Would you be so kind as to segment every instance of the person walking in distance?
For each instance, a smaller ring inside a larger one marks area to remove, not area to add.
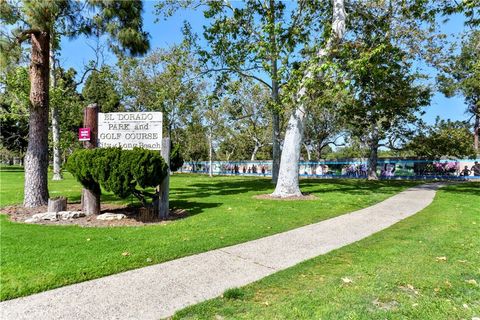
[[[480,176],[480,163],[477,161],[475,161],[473,167],[472,165],[471,171],[472,171],[474,176]]]

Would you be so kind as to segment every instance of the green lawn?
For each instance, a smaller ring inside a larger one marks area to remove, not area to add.
[[[398,181],[370,182],[358,180],[302,180],[302,189],[316,195],[319,199],[311,201],[277,201],[252,199],[252,195],[273,192],[273,186],[268,179],[231,177],[221,177],[209,178],[205,176],[176,175],[171,178],[171,206],[187,209],[190,213],[189,217],[166,224],[139,227],[85,228],[73,226],[51,226],[10,223],[5,215],[0,216],[1,264],[1,300],[9,299],[57,287],[181,257],[258,238],[308,224],[371,205],[386,198],[415,183]],[[1,170],[1,206],[21,202],[23,183],[22,172],[18,170]],[[67,173],[64,181],[50,183],[51,194],[66,195],[71,199],[79,201],[80,187]],[[104,195],[104,201],[122,201],[110,195]],[[126,251],[131,254],[125,257],[121,254]]]
[[[178,312],[174,318],[183,319],[369,319],[472,319],[480,315],[480,183],[466,183],[447,187],[439,191],[433,203],[421,212],[383,231],[361,241],[308,261],[273,275],[246,287],[228,290],[222,298],[214,299]]]

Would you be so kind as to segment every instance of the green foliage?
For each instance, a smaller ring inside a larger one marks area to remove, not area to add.
[[[191,117],[190,121],[186,125],[186,127],[181,129],[177,130],[178,139],[181,143],[182,153],[185,160],[189,161],[193,161],[208,160],[208,146],[207,129],[202,125],[200,117],[197,112],[194,112]]]
[[[98,14],[93,17],[88,23],[85,29],[88,34],[94,34],[98,32],[103,32],[109,34],[109,38],[110,46],[114,52],[120,55],[126,52],[133,56],[145,54],[150,48],[149,34],[143,30],[143,22],[142,17],[143,5],[143,1],[127,0],[120,1],[100,0],[88,0],[87,3],[94,9],[98,10]]]
[[[439,11],[443,13],[448,15],[455,14],[463,14],[465,17],[465,25],[473,27],[480,26],[480,4],[478,0],[464,0],[460,1],[442,0],[438,0],[435,2],[439,2]]]
[[[186,0],[182,1],[166,0],[156,5],[158,15],[168,17],[180,9],[204,7],[203,16],[208,22],[203,29],[203,40],[201,48],[198,44],[199,37],[191,31],[189,25],[184,26],[185,37],[194,45],[204,72],[216,77],[217,88],[225,88],[230,80],[247,79],[253,80],[270,91],[269,100],[264,102],[264,117],[271,116],[272,134],[268,135],[272,142],[272,153],[269,157],[279,157],[280,153],[281,112],[292,105],[282,104],[281,97],[286,90],[282,90],[294,72],[294,66],[305,52],[310,52],[309,46],[317,40],[322,33],[326,20],[330,20],[329,1],[300,1],[295,4],[296,8],[292,10],[286,1],[251,0],[231,2],[202,0],[198,1]],[[255,157],[255,150],[265,145],[263,137],[257,136],[251,156]],[[232,150],[223,149],[225,154],[231,154]],[[226,138],[232,142],[236,140]],[[265,147],[262,152],[268,151]]]
[[[272,123],[268,113],[268,106],[271,99],[270,94],[267,89],[257,83],[247,79],[240,81],[232,81],[227,86],[222,103],[223,107],[220,112],[225,112],[225,117],[223,120],[226,124],[222,130],[220,135],[222,138],[218,150],[219,158],[232,160],[259,159],[271,159],[271,150],[269,150],[268,141],[271,141],[272,133]]]
[[[137,190],[137,186],[143,189],[160,185],[167,173],[167,166],[163,159],[158,152],[137,148],[130,150],[123,150],[119,148],[104,148],[102,149],[85,149],[75,151],[69,158],[67,162],[67,168],[82,185],[89,189],[98,190],[99,186],[103,187],[107,191],[112,192],[119,197],[124,198],[133,195],[140,199],[146,205],[145,197],[148,193],[144,190]]]
[[[95,150],[82,149],[74,152],[68,159],[66,164],[66,168],[85,188],[93,190],[97,190],[99,187],[99,179],[95,177],[94,169],[95,171],[94,164],[95,157],[99,152],[96,150],[106,150],[104,149],[93,149]]]
[[[159,49],[140,59],[123,59],[119,61],[119,67],[118,78],[121,86],[123,103],[130,111],[159,111],[163,112],[164,129],[175,144],[181,141],[177,136],[177,128],[185,124],[186,120],[196,105],[200,104],[203,82],[198,76],[197,62],[190,52],[188,44],[184,42],[166,49]]]
[[[51,86],[49,96],[51,109],[56,108],[59,115],[59,125],[61,134],[59,144],[63,154],[66,157],[76,149],[81,148],[81,144],[78,140],[78,128],[82,126],[83,118],[83,111],[85,104],[81,96],[76,90],[77,88],[75,80],[76,72],[73,68],[66,70],[60,67],[55,68],[56,87]]]
[[[443,92],[446,96],[451,96],[457,93],[462,94],[470,108],[474,108],[479,106],[480,102],[480,33],[478,29],[465,34],[463,39],[460,53],[455,56],[449,56],[447,65],[442,66],[442,72],[438,78]]]
[[[92,35],[109,34],[108,40],[112,50],[118,54],[128,53],[132,55],[145,54],[149,48],[148,34],[143,31],[143,23],[141,16],[143,5],[142,1],[124,1],[90,0],[83,2],[67,0],[58,1],[28,0],[23,1],[2,1],[0,5],[0,22],[13,26],[13,39],[2,37],[5,41],[9,41],[12,48],[16,42],[21,42],[27,40],[29,34],[34,30],[54,33],[70,37],[75,37],[81,34]]]
[[[184,160],[181,152],[181,148],[180,144],[177,143],[172,145],[170,155],[170,169],[173,173],[179,169],[183,166]]]
[[[99,105],[101,112],[105,113],[122,111],[120,108],[120,94],[117,89],[116,75],[110,66],[105,65],[98,71],[93,71],[89,76],[86,81],[82,91],[82,95],[87,104],[96,103]]]
[[[455,157],[460,158],[471,157],[475,157],[475,151],[473,147],[472,139],[473,135],[470,131],[467,123],[459,121],[441,120],[437,118],[435,125],[427,127],[424,131],[416,136],[406,145],[406,149],[412,152],[415,156],[436,159],[443,157]]]
[[[347,130],[356,138],[369,148],[369,168],[372,173],[380,146],[396,147],[413,133],[413,125],[417,123],[424,107],[429,105],[431,96],[430,88],[421,82],[425,77],[414,68],[414,61],[422,56],[422,51],[417,44],[423,44],[428,33],[421,17],[423,8],[393,6],[383,2],[376,2],[370,5],[358,4],[349,20],[352,36],[346,39],[337,53],[335,59],[340,66],[346,79],[349,96],[340,106],[338,110]]]
[[[29,95],[30,84],[28,74],[28,69],[24,67],[17,67],[15,68],[2,69],[2,73],[0,83],[3,89],[0,93],[0,121],[1,125],[0,140],[1,145],[8,150],[18,155],[22,156],[26,150],[28,142],[27,138],[28,134],[28,117]]]
[[[337,159],[358,158],[364,158],[368,156],[368,149],[364,144],[360,142],[358,138],[352,137],[348,142],[346,146],[342,146],[333,152],[327,154],[325,159]]]
[[[462,42],[462,46],[459,54],[451,54],[445,59],[447,63],[441,66],[441,72],[437,78],[442,92],[448,97],[458,94],[463,96],[467,105],[467,111],[474,120],[474,131],[476,131],[477,136],[480,135],[480,30],[474,30],[465,34]]]

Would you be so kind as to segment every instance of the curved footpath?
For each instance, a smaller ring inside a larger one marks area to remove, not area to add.
[[[28,296],[0,303],[0,310],[1,319],[144,319],[158,319],[170,316],[176,311],[193,304],[219,296],[228,288],[243,286],[306,260],[365,238],[394,224],[420,211],[431,203],[437,190],[442,184],[434,183],[411,188],[373,206],[347,214],[282,233],[252,241],[183,258],[160,264],[129,271]]]

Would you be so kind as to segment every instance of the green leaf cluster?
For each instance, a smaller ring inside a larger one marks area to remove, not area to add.
[[[0,145],[14,154],[22,156],[26,150],[28,142],[27,138],[28,134],[28,117],[29,95],[30,85],[28,79],[28,69],[24,67],[18,67],[16,68],[10,68],[2,70],[0,84],[3,89],[0,93]]]
[[[69,158],[67,162],[67,170],[71,172],[76,179],[86,188],[99,191],[100,186],[105,190],[113,193],[121,198],[125,198],[131,195],[133,195],[140,199],[146,205],[145,196],[150,194],[143,189],[159,186],[168,173],[167,165],[158,152],[153,151],[140,148],[135,148],[132,150],[123,150],[119,148],[104,148],[102,149],[85,149],[75,151]],[[138,187],[144,190],[136,189]]]
[[[173,173],[179,169],[183,166],[184,162],[183,156],[181,152],[181,148],[180,144],[175,144],[171,147],[170,158],[170,169]]]
[[[101,112],[106,112],[104,113],[123,111],[120,103],[121,97],[118,89],[117,88],[117,76],[110,66],[105,65],[100,68],[102,69],[93,71],[87,79],[82,91],[82,95],[87,103],[97,103],[100,107]]]
[[[435,125],[427,127],[425,131],[420,133],[416,136],[407,144],[406,149],[413,152],[415,156],[433,159],[444,157],[452,157],[461,158],[468,157],[472,158],[475,157],[475,152],[472,141],[472,133],[470,132],[468,123],[459,121],[441,120],[437,118]]]

